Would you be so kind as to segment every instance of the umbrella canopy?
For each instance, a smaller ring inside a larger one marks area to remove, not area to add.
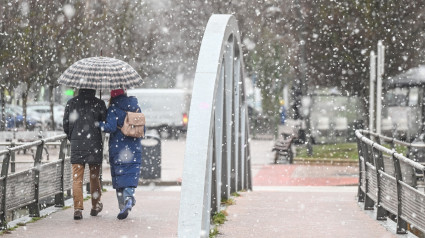
[[[423,65],[410,69],[395,76],[388,78],[387,83],[388,88],[403,87],[409,87],[425,85],[425,66]]]
[[[143,82],[140,76],[130,65],[123,61],[117,59],[106,57],[91,57],[79,60],[66,69],[64,73],[58,78],[58,83],[71,87],[77,88],[98,89],[111,89],[140,87]]]

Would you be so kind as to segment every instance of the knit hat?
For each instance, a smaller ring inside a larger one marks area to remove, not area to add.
[[[117,90],[112,90],[111,93],[111,98],[112,98],[116,97],[125,93],[124,89],[115,89]]]

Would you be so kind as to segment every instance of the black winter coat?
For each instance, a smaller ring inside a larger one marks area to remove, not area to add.
[[[101,164],[103,159],[103,145],[101,131],[99,127],[98,122],[106,119],[106,106],[104,101],[95,97],[95,90],[89,89],[79,89],[79,95],[69,100],[65,108],[63,123],[64,132],[66,133],[71,145],[71,164]]]

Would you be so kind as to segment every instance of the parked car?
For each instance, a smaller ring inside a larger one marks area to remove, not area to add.
[[[24,123],[23,122],[24,120],[22,107],[15,105],[6,104],[5,108],[6,124],[6,128],[9,130],[15,128],[23,128]],[[32,130],[36,127],[39,126],[39,122],[35,119],[30,116],[27,116],[27,121],[28,129]],[[0,116],[3,114],[2,109],[0,106]]]
[[[146,122],[146,128],[152,130],[157,130],[159,134],[162,138],[169,138],[173,137],[176,138],[181,134],[187,131],[188,118],[191,95],[187,90],[181,89],[133,89],[127,91],[128,96],[136,96],[143,113],[145,114]]]
[[[44,104],[37,104],[33,105],[28,105],[27,108],[27,114],[34,118],[41,123],[42,127],[46,128],[50,128],[52,123],[51,120],[51,112],[50,105]],[[55,104],[54,107],[54,113],[55,129],[60,131],[63,127],[63,122],[64,108],[66,108],[62,105]]]

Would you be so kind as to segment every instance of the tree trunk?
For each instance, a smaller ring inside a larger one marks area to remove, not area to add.
[[[56,126],[55,127],[54,114],[54,97],[53,93],[54,89],[53,85],[49,85],[49,98],[51,114],[51,119],[50,117],[51,123],[51,130],[55,130]]]
[[[22,97],[23,116],[23,125],[26,130],[30,129],[29,128],[29,125],[27,123],[27,106],[28,90],[29,92],[28,86],[27,88],[23,94]]]

